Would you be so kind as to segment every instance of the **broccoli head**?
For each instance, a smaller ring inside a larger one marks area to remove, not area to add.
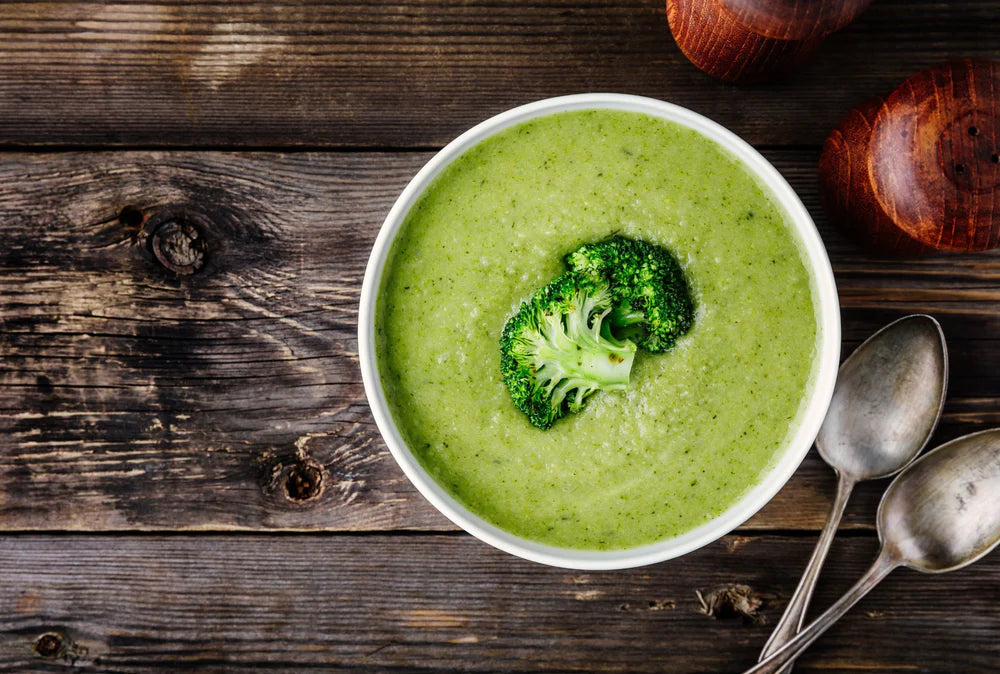
[[[606,319],[616,306],[606,281],[595,275],[567,272],[537,291],[505,324],[500,343],[502,377],[516,406],[527,415],[530,422],[540,429],[548,429],[558,418],[581,410],[589,396],[599,390],[619,390],[627,387],[636,347],[634,343],[614,337]]]
[[[614,308],[607,318],[617,335],[634,340],[640,347],[657,354],[673,347],[677,339],[689,330],[693,322],[694,308],[688,286],[679,265],[669,251],[656,244],[616,235],[601,241],[582,245],[565,257],[565,262],[571,270],[588,276],[597,283],[604,282],[609,286]]]

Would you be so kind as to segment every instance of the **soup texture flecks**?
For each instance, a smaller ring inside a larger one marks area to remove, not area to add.
[[[744,166],[712,141],[683,126],[655,117],[611,109],[550,114],[504,130],[466,151],[437,177],[410,211],[390,251],[376,309],[376,356],[390,412],[409,448],[439,484],[474,513],[505,530],[542,543],[576,549],[622,549],[647,544],[688,531],[725,511],[759,480],[794,431],[815,366],[818,332],[810,275],[781,210]],[[637,354],[628,391],[595,393],[581,413],[567,416],[547,431],[536,430],[514,406],[500,377],[498,341],[505,321],[531,293],[563,271],[561,257],[583,242],[598,240],[614,233],[660,243],[675,253],[693,290],[697,312],[692,330],[667,354]]]

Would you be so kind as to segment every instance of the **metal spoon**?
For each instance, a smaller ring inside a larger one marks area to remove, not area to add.
[[[859,481],[887,477],[901,470],[913,460],[930,439],[941,415],[948,378],[947,350],[943,333],[937,320],[925,315],[911,315],[889,324],[864,342],[841,366],[831,404],[816,441],[819,454],[837,472],[838,482],[836,496],[825,526],[798,586],[758,660],[763,660],[793,638],[801,628],[821,569],[854,486]],[[792,671],[791,663],[782,673]]]
[[[1000,428],[967,435],[942,445],[913,463],[894,480],[882,498],[878,512],[877,526],[882,547],[872,566],[850,590],[828,610],[779,650],[743,674],[774,674],[796,657],[897,566],[905,566],[926,573],[940,573],[961,568],[978,560],[1000,544],[1000,504],[997,499],[1000,489]]]

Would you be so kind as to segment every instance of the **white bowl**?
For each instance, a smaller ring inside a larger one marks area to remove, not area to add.
[[[559,567],[592,570],[626,568],[663,561],[700,548],[733,530],[764,506],[793,474],[810,448],[825,415],[833,392],[840,353],[840,320],[839,303],[831,266],[821,239],[807,210],[779,172],[746,142],[718,124],[685,108],[650,98],[618,94],[595,93],[551,98],[514,108],[482,122],[455,139],[433,157],[406,186],[388,214],[374,244],[363,281],[359,311],[359,350],[364,386],[375,421],[392,454],[407,477],[428,500],[452,522],[483,541],[522,558]],[[812,275],[820,334],[817,366],[800,424],[772,469],[736,503],[717,517],[681,535],[639,547],[608,551],[566,549],[539,543],[509,533],[475,515],[437,484],[407,447],[389,411],[378,370],[374,337],[377,294],[390,247],[406,216],[423,191],[448,164],[489,135],[530,119],[558,112],[597,108],[632,111],[666,119],[700,132],[735,156],[768,188],[787,215]]]

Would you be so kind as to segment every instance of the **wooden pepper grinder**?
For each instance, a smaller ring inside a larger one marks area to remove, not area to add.
[[[680,49],[697,67],[712,75],[731,82],[748,82],[759,81],[789,71],[813,53],[828,35],[846,26],[867,8],[872,0],[667,0],[666,7],[669,26]]]
[[[898,255],[922,254],[936,250],[963,251],[985,250],[1000,245],[1000,62],[964,59],[939,64],[911,76],[887,97],[869,100],[848,113],[827,138],[819,163],[820,188],[826,205],[834,219],[880,251]]]

